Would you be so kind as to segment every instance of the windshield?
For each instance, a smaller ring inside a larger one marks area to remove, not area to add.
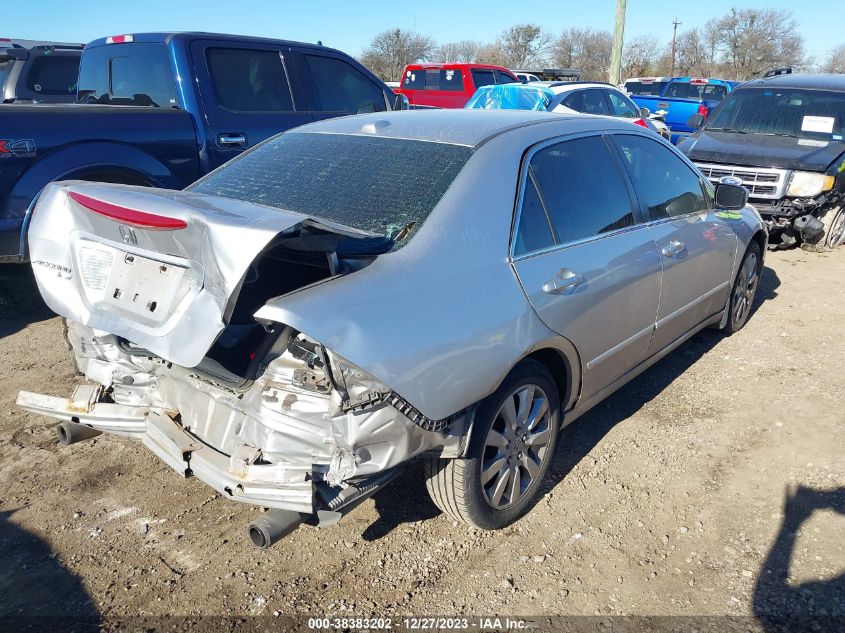
[[[659,96],[666,82],[644,82],[632,80],[625,83],[624,86],[625,91],[633,95]]]
[[[473,148],[443,143],[389,138],[317,133],[284,133],[243,154],[189,187],[191,191],[237,199],[321,218],[362,230],[389,236],[401,233],[404,240],[410,239],[430,214],[472,154]]]
[[[817,90],[778,88],[745,88],[733,92],[711,116],[706,126],[708,130],[725,130],[753,134],[793,136],[799,138],[841,141],[845,135],[845,93]]]

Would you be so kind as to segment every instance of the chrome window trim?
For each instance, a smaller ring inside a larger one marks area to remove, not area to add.
[[[535,256],[542,255],[562,249],[614,236],[623,233],[643,228],[647,224],[639,219],[640,211],[640,205],[635,193],[629,185],[629,177],[623,165],[620,165],[612,147],[607,147],[608,152],[620,171],[620,176],[625,185],[635,222],[633,226],[621,228],[605,233],[598,234],[572,241],[556,243],[548,247],[520,254],[514,252],[517,234],[521,220],[525,186],[526,179],[532,158],[538,152],[550,146],[568,141],[597,136],[606,142],[604,137],[620,133],[646,137],[648,135],[635,132],[602,129],[561,135],[550,138],[533,145],[526,150],[520,165],[518,186],[515,201],[515,208],[512,221],[508,260],[512,263],[524,260]],[[553,239],[557,232],[552,228]]]

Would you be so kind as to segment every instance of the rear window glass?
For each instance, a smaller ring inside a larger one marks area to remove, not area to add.
[[[2,89],[5,84],[7,78],[12,68],[13,60],[7,58],[6,60],[0,59],[0,89]]]
[[[28,72],[27,81],[27,88],[35,93],[49,95],[71,95],[76,93],[79,64],[79,56],[53,56],[43,55],[34,59]]]
[[[219,48],[210,48],[206,52],[208,66],[217,100],[221,107],[238,112],[293,111],[293,103],[281,56],[279,51],[247,49]]]
[[[413,70],[409,69],[405,73],[402,83],[402,89],[421,90],[426,88],[426,71],[422,69],[417,69]]]
[[[659,96],[666,82],[651,82],[629,81],[624,84],[626,92],[635,95]]]
[[[80,65],[78,98],[80,102],[91,103],[168,107],[178,107],[174,81],[170,68],[170,64],[164,44],[148,43],[130,43],[98,46],[84,49]]]
[[[348,135],[312,133],[286,133],[277,136],[230,162],[188,188],[192,191],[242,200],[313,216],[379,234],[389,234],[412,223],[409,238],[420,228],[472,154],[472,148],[442,143]]]
[[[724,85],[710,84],[695,84],[678,82],[670,84],[667,89],[664,96],[675,98],[684,98],[710,100],[720,100],[727,94],[727,90]]]
[[[406,89],[417,90],[433,90],[456,91],[463,91],[463,75],[460,69],[419,69],[415,70],[407,70],[401,86]]]
[[[384,93],[381,88],[351,64],[338,58],[314,55],[305,55],[315,89],[320,111],[356,114],[383,111],[387,109]]]

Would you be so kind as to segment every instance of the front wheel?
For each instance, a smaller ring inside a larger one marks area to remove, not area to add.
[[[753,241],[749,246],[740,265],[731,293],[728,307],[729,311],[728,320],[724,331],[730,335],[742,329],[748,320],[759,283],[762,266],[760,246]]]
[[[527,511],[540,490],[553,454],[560,423],[560,404],[555,382],[545,366],[534,360],[526,360],[515,367],[496,392],[484,401],[477,412],[466,458],[453,460],[433,459],[426,463],[426,485],[432,500],[446,515],[482,529],[500,529],[515,521]]]

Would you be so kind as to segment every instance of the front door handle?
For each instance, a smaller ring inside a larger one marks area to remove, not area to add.
[[[665,257],[674,257],[680,254],[684,251],[685,247],[684,243],[676,240],[671,240],[668,244],[662,247],[661,252]]]
[[[222,133],[218,135],[218,142],[222,145],[246,145],[247,139],[245,135],[238,133]]]
[[[543,291],[549,294],[559,294],[568,289],[581,284],[584,280],[582,276],[566,268],[564,268],[559,271],[557,276],[546,282],[543,286]]]

